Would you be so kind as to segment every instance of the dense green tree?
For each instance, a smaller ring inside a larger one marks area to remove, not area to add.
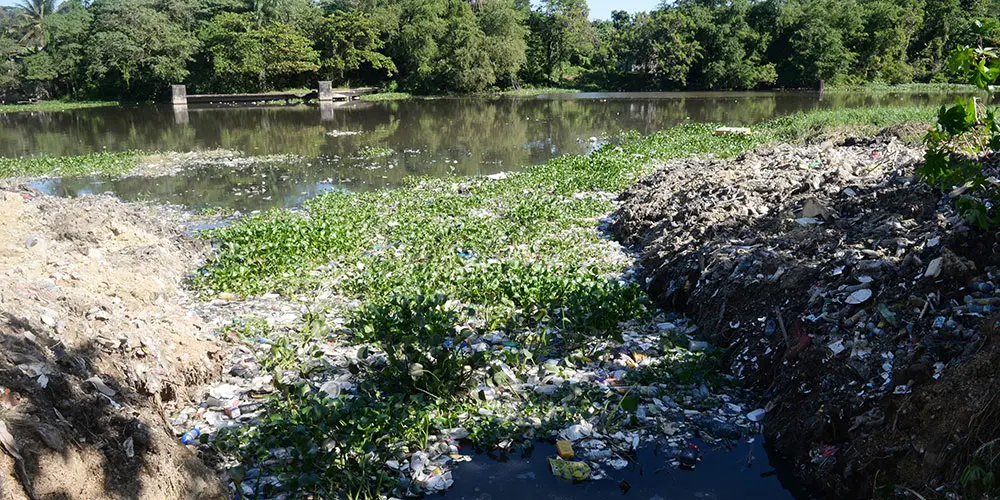
[[[693,20],[696,32],[695,37],[705,54],[700,64],[694,67],[690,79],[702,88],[745,89],[774,83],[777,76],[774,64],[764,60],[770,39],[769,33],[756,30],[749,22],[754,5],[748,0],[719,1],[715,0],[688,0],[681,4],[681,12]]]
[[[87,43],[88,75],[100,94],[137,99],[150,98],[162,92],[170,82],[184,81],[188,74],[187,66],[199,44],[193,34],[185,31],[162,11],[158,10],[153,0],[98,0],[90,7],[94,16],[91,34]]]
[[[585,0],[542,0],[539,8],[531,12],[528,18],[528,26],[530,31],[528,49],[530,63],[526,69],[530,78],[545,81],[560,81],[569,64],[585,64],[594,51],[597,39],[587,18],[589,11]]]
[[[91,12],[78,0],[67,0],[61,4],[59,10],[48,19],[48,25],[50,42],[45,49],[51,56],[55,76],[49,84],[51,93],[76,95],[86,84],[87,45],[93,19]]]
[[[22,70],[22,66],[18,63],[17,58],[21,50],[21,48],[17,41],[11,38],[0,36],[0,102],[3,102],[3,95],[13,95],[19,91],[23,78],[21,74]]]
[[[485,90],[495,82],[496,78],[487,49],[487,40],[467,0],[447,0],[444,13],[446,36],[440,37],[438,44],[440,52],[436,67],[436,77],[438,88],[468,92],[477,92]]]
[[[527,61],[526,51],[527,47],[526,39],[527,29],[524,23],[524,15],[517,7],[512,0],[490,0],[480,6],[477,13],[478,23],[485,37],[485,48],[496,82],[505,86],[518,85],[518,74]]]
[[[263,26],[257,26],[257,16],[252,13],[224,13],[217,16],[205,26],[199,36],[208,54],[216,77],[215,84],[217,88],[235,91],[242,89],[258,91],[273,89],[278,82],[319,70],[320,55],[311,45],[309,40],[285,23],[273,22]]]
[[[859,36],[854,48],[858,56],[858,67],[861,71],[856,77],[864,81],[878,81],[890,83],[902,83],[912,81],[914,71],[909,62],[908,49],[917,30],[923,23],[923,0],[871,0],[865,2],[861,10],[863,26],[861,31],[865,35]]]
[[[856,0],[790,0],[781,6],[778,21],[778,35],[771,48],[771,58],[778,60],[779,83],[785,86],[798,87],[812,87],[821,79],[834,83],[847,82],[858,56],[851,48],[851,44],[861,30],[863,25]]]
[[[380,52],[384,45],[382,38],[384,34],[376,20],[367,13],[336,11],[324,17],[317,34],[317,47],[321,60],[321,77],[337,82],[346,82],[350,76],[363,69],[371,69],[386,77],[396,72],[396,66],[392,59]]]
[[[21,7],[0,7],[0,99],[59,96],[146,99],[163,92],[168,83],[185,82],[194,91],[250,91],[315,85],[316,80],[329,79],[341,84],[384,84],[419,93],[472,92],[530,84],[613,89],[746,89],[776,87],[811,87],[820,79],[833,83],[943,81],[958,78],[947,70],[947,54],[956,44],[1000,46],[1000,0],[675,0],[647,13],[613,12],[609,20],[589,21],[586,0],[322,0],[66,0],[24,0]]]
[[[33,47],[40,49],[44,47],[46,43],[48,32],[46,22],[47,18],[55,12],[56,4],[56,0],[22,0],[18,5],[24,26],[24,35],[21,41]]]
[[[436,77],[437,61],[440,56],[439,39],[446,28],[447,23],[444,17],[445,3],[438,0],[402,0],[395,8],[397,29],[391,34],[388,46],[389,54],[395,62],[403,85],[407,88],[426,91],[433,88]]]
[[[685,87],[695,64],[704,57],[704,50],[697,38],[694,22],[680,12],[672,10],[661,10],[652,14],[647,31],[648,46],[637,52],[640,59],[644,61],[650,72],[655,78],[661,88],[676,89]]]

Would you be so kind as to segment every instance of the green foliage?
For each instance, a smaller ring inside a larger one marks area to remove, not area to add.
[[[258,27],[252,14],[223,13],[215,17],[202,30],[199,36],[207,51],[214,71],[216,88],[231,90],[249,89],[257,91],[273,89],[281,77],[319,69],[319,53],[310,47],[310,41],[287,24],[276,22]]]
[[[307,0],[98,0],[91,3],[67,0],[55,7],[50,0],[26,0],[21,7],[0,9],[0,101],[55,97],[137,99],[157,98],[168,83],[184,82],[195,93],[261,91],[279,88],[314,88],[317,80],[331,80],[342,86],[388,84],[392,89],[427,94],[517,89],[523,84],[625,90],[726,89],[813,87],[819,79],[838,85],[965,81],[946,65],[948,51],[957,44],[1000,46],[1000,3],[987,1],[939,0],[689,0],[666,2],[650,12],[614,12],[610,20],[589,22],[586,0],[548,0],[535,4],[514,0],[471,2],[459,0],[328,0],[317,5]]]
[[[918,175],[924,180],[956,198],[956,208],[966,221],[984,229],[1000,220],[996,207],[1000,199],[1000,191],[994,183],[989,180],[988,162],[993,161],[1000,146],[1000,122],[997,115],[997,108],[984,106],[976,97],[958,100],[954,106],[943,106],[938,113],[936,128],[928,132],[924,139],[927,146],[924,165],[918,171]],[[1000,76],[1000,56],[994,48],[974,48],[961,46],[950,54],[948,63],[951,70],[982,90],[988,91]]]
[[[384,71],[384,76],[390,76],[396,72],[395,62],[379,51],[384,47],[383,32],[374,17],[362,12],[334,12],[324,18],[319,29],[318,48],[321,57],[322,73],[328,78],[334,81],[343,82],[363,68]]]
[[[97,0],[90,7],[94,19],[86,45],[87,76],[99,83],[105,93],[113,95],[125,95],[135,98],[150,98],[157,95],[170,83],[184,80],[188,74],[187,65],[192,59],[198,44],[194,35],[172,20],[162,5],[151,0]]]
[[[506,96],[523,97],[528,97],[551,94],[564,94],[581,92],[577,89],[546,87],[530,87],[503,91],[499,94]]]
[[[968,497],[977,497],[988,498],[994,495],[998,487],[996,477],[998,461],[1000,454],[997,450],[997,440],[993,440],[984,444],[973,453],[970,461],[963,471],[959,478],[959,483]]]
[[[529,64],[524,70],[534,80],[544,82],[559,82],[570,65],[585,63],[593,53],[597,40],[590,24],[587,20],[589,11],[585,0],[543,0],[538,10],[530,12],[528,19],[529,32],[528,55]]]
[[[52,175],[65,176],[86,175],[91,174],[120,175],[131,171],[138,163],[140,156],[138,152],[101,152],[77,156],[6,158],[0,157],[0,178],[27,176],[47,176]]]

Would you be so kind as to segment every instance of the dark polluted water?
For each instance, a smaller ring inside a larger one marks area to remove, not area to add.
[[[800,499],[808,497],[783,461],[771,458],[760,435],[751,443],[741,442],[731,449],[717,449],[695,440],[704,456],[693,471],[669,467],[663,450],[645,446],[636,452],[635,462],[620,470],[605,466],[601,467],[608,477],[597,480],[574,482],[552,476],[546,458],[556,454],[555,446],[546,442],[537,442],[533,448],[523,453],[504,455],[476,453],[472,461],[459,464],[454,473],[455,484],[441,497],[456,500],[520,500],[537,499],[556,500],[613,498],[647,500]]]
[[[63,196],[110,192],[127,201],[154,200],[196,208],[224,208],[245,211],[300,205],[305,199],[333,189],[359,191],[398,186],[414,176],[446,177],[464,175],[486,175],[522,169],[564,154],[587,154],[606,140],[628,131],[646,134],[684,123],[699,122],[745,125],[801,111],[893,105],[942,104],[954,100],[950,95],[827,93],[822,99],[817,92],[679,92],[671,93],[579,93],[522,98],[478,97],[419,99],[391,102],[352,102],[321,106],[311,105],[242,107],[145,105],[105,107],[59,112],[0,113],[0,156],[65,155],[132,150],[168,152],[226,150],[250,157],[277,156],[278,160],[232,166],[231,162],[210,163],[171,175],[117,179],[86,177],[46,180],[34,186],[47,193]]]

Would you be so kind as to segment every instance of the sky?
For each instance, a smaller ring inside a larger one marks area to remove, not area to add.
[[[588,0],[588,4],[590,8],[590,20],[603,19],[610,19],[610,14],[612,10],[624,10],[631,13],[645,11],[650,11],[656,8],[660,4],[660,0]],[[18,0],[0,0],[0,6],[7,5],[14,5]]]
[[[590,19],[595,20],[599,19],[608,20],[612,10],[623,10],[632,13],[646,11],[652,11],[661,3],[660,0],[587,0],[590,10]],[[5,1],[13,1],[11,0],[0,0],[0,4]]]

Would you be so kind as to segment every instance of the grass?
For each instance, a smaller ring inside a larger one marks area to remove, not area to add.
[[[62,111],[100,107],[115,106],[119,104],[117,101],[42,101],[42,102],[27,104],[0,104],[0,113],[6,113],[27,112],[31,111],[40,112],[47,112]]]
[[[500,92],[500,95],[518,97],[528,97],[546,94],[558,94],[577,93],[581,91],[578,89],[551,87],[541,87],[539,88],[525,88],[508,90]]]
[[[121,175],[132,171],[137,165],[143,154],[135,151],[119,152],[105,152],[71,156],[43,156],[12,158],[6,158],[0,157],[0,178],[19,177],[66,176],[74,176],[95,174],[114,175]]]
[[[384,92],[380,93],[366,94],[360,96],[360,100],[365,101],[390,101],[411,99],[413,97],[410,93],[402,92]]]
[[[929,124],[937,117],[938,108],[931,106],[908,106],[906,107],[878,107],[823,110],[802,112],[770,120],[759,127],[780,139],[790,141],[806,139],[822,133],[837,131],[847,131],[856,135],[866,135],[873,134],[886,127],[898,124]]]
[[[885,93],[929,94],[938,93],[961,93],[976,94],[983,92],[973,85],[965,84],[943,83],[917,83],[899,84],[871,83],[862,85],[830,85],[826,87],[826,92],[852,92]]]

